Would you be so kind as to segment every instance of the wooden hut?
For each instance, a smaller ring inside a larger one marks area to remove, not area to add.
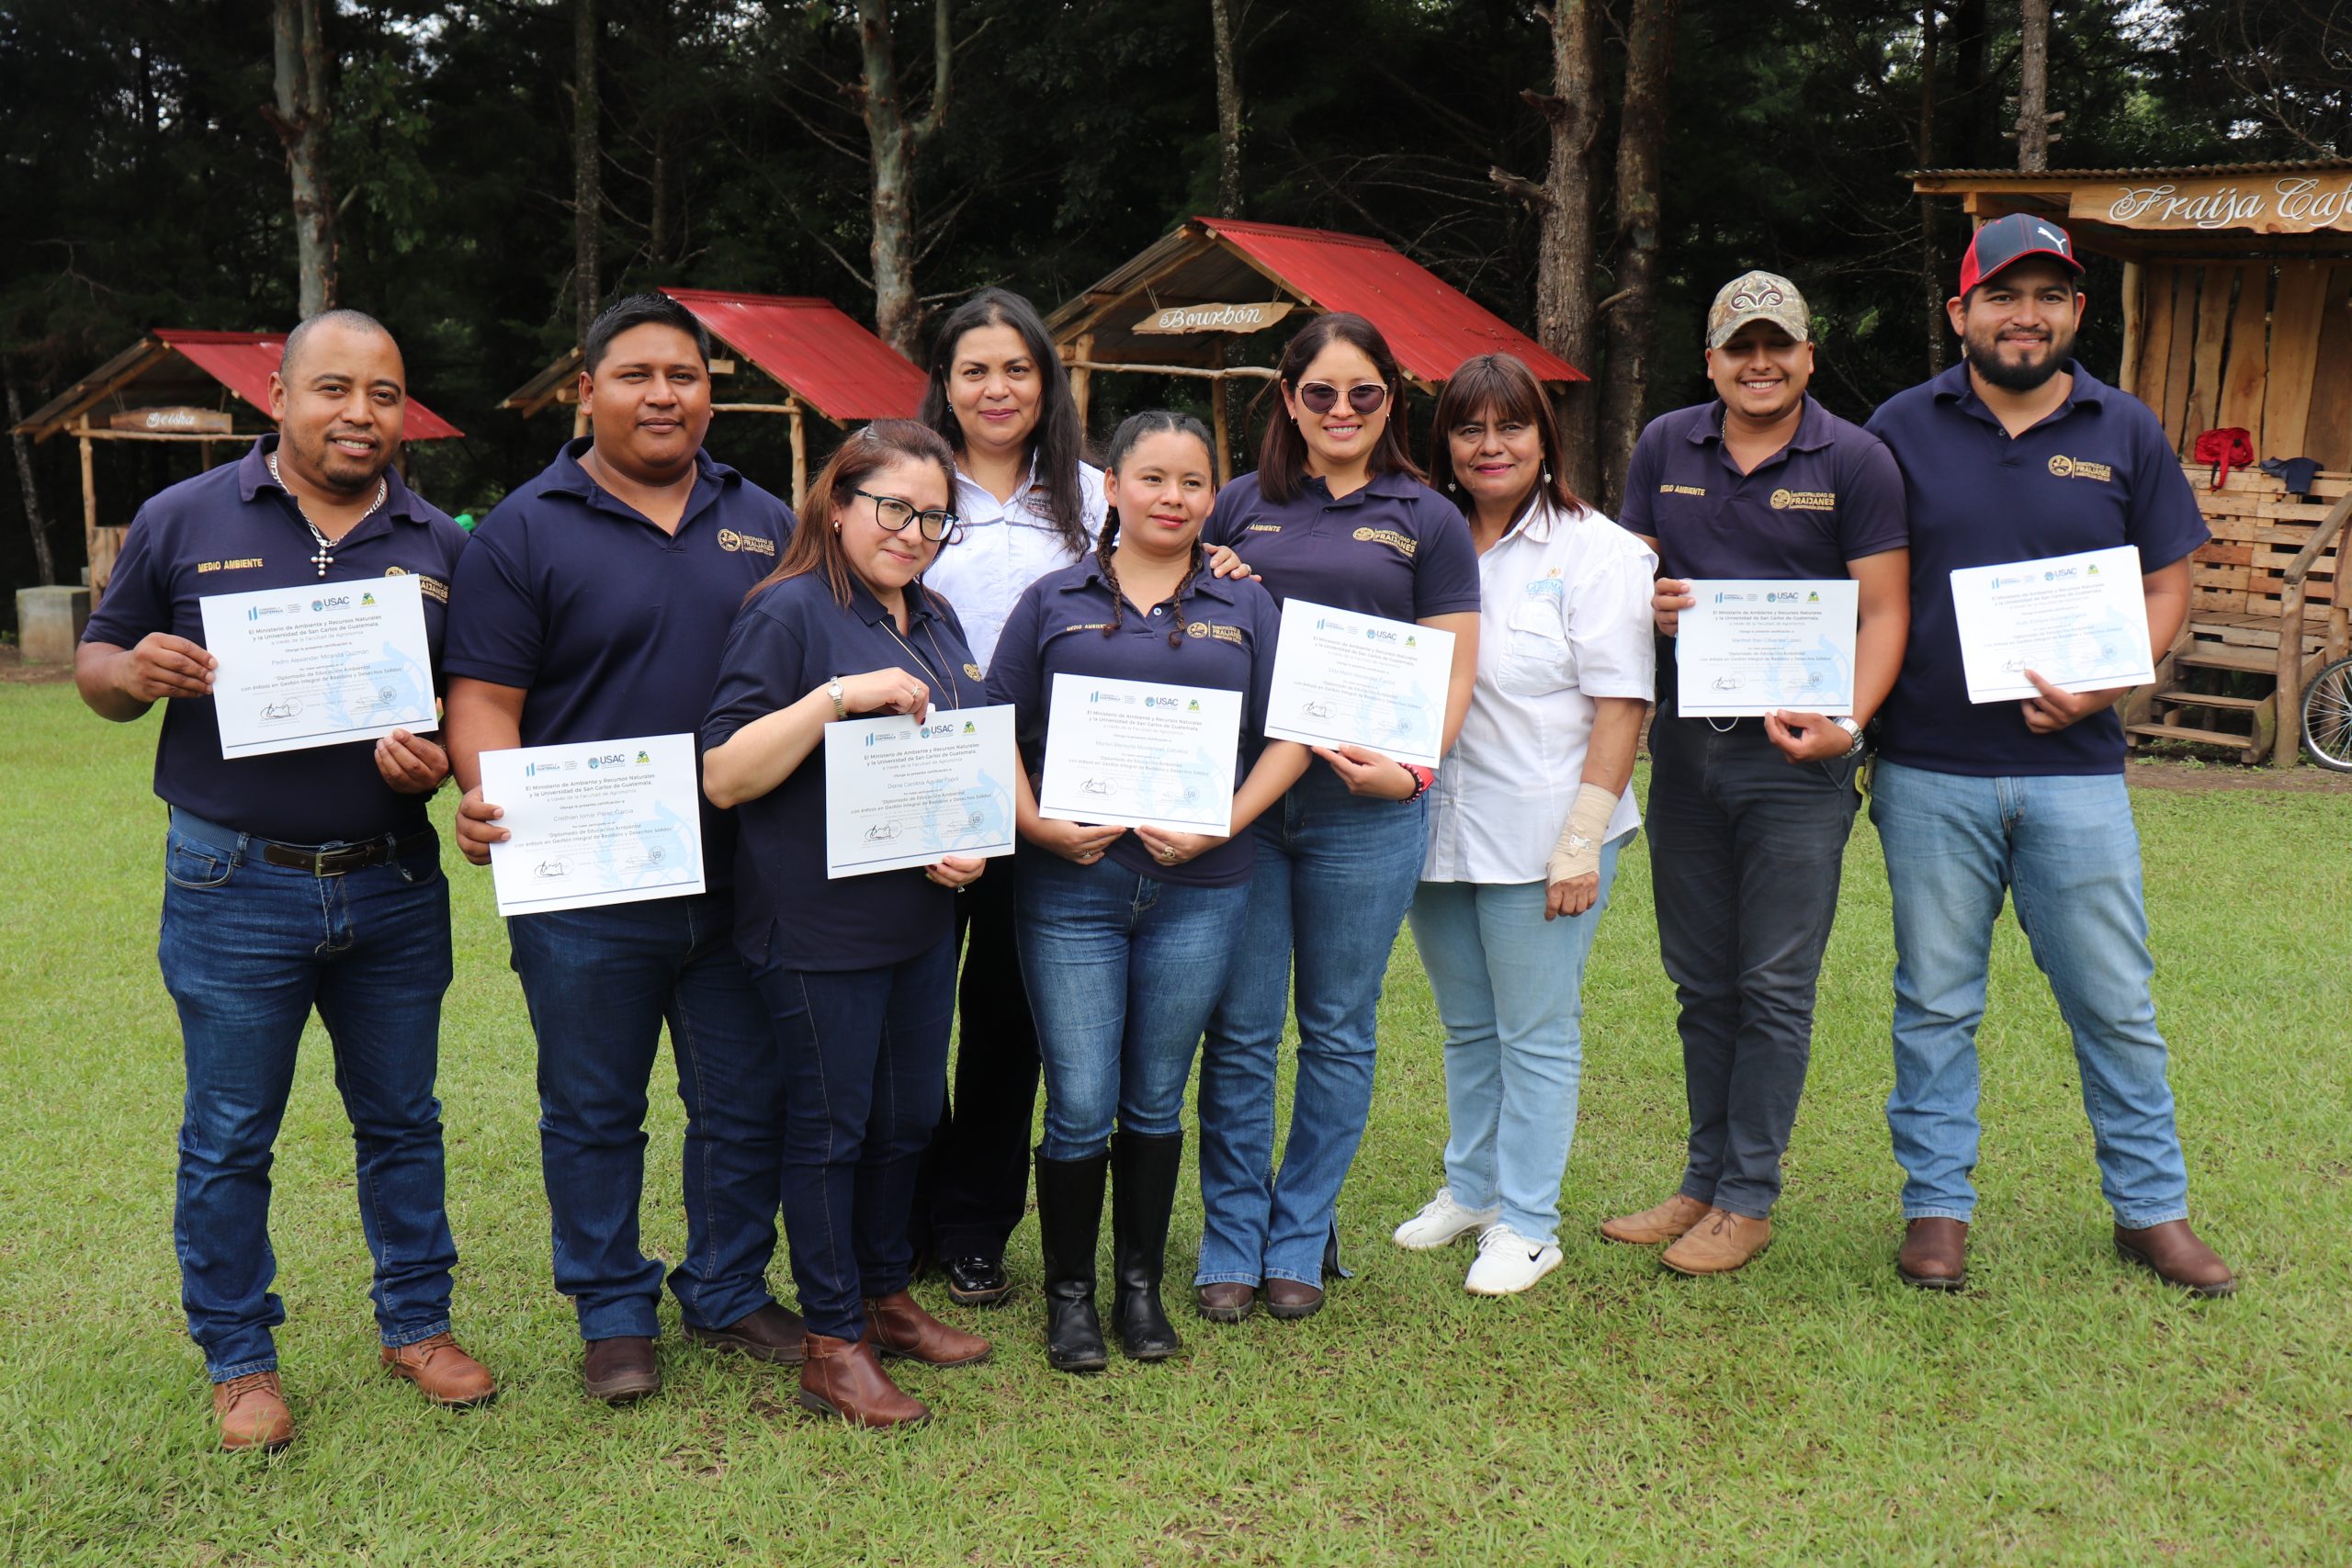
[[[194,444],[200,463],[210,468],[222,443],[243,444],[277,428],[268,412],[268,381],[282,361],[286,334],[157,329],[28,416],[14,431],[42,442],[60,434],[73,434],[79,446],[86,554],[93,606],[101,596],[130,520],[101,526],[94,443],[123,441]],[[463,433],[412,398],[404,425],[404,444],[458,437]]]
[[[1353,311],[1378,326],[1413,385],[1432,391],[1466,358],[1493,351],[1516,354],[1555,390],[1588,377],[1384,242],[1344,233],[1220,218],[1195,217],[1054,311],[1046,324],[1070,373],[1082,420],[1094,373],[1123,372],[1202,378],[1218,387],[1233,378],[1272,378],[1272,367],[1232,363],[1234,339],[1269,329],[1295,311]],[[1230,435],[1225,397],[1213,397],[1220,481],[1229,477]]]
[[[2352,159],[2186,167],[2047,171],[1933,170],[1913,175],[1916,191],[1957,197],[1978,223],[2012,211],[2051,217],[2065,225],[2080,249],[2121,260],[2123,349],[2114,380],[2155,410],[2190,476],[2213,538],[2194,555],[2191,616],[2178,642],[2159,655],[2155,682],[2129,697],[2122,710],[2132,741],[2183,740],[2233,750],[2245,761],[2297,760],[2302,684],[2325,659],[2347,651],[2346,605],[2337,602],[2337,547],[2352,507]],[[2238,467],[2217,485],[2211,465],[2194,457],[2201,433],[2241,428],[2257,460],[2311,458],[2318,472],[2300,494],[2257,466]]]
[[[911,418],[918,412],[926,387],[925,374],[827,299],[666,287],[660,291],[687,308],[719,344],[758,373],[746,376],[734,358],[714,357],[713,375],[730,378],[729,400],[714,402],[715,412],[782,415],[788,421],[794,505],[797,505],[808,479],[805,415],[812,412],[840,428],[878,418]],[[576,345],[500,403],[529,416],[553,404],[575,408],[574,432],[584,434],[586,421],[577,412],[582,352]]]

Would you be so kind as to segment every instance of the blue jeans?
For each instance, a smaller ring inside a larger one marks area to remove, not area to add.
[[[664,1263],[640,1253],[639,1224],[649,1085],[666,1022],[686,1119],[683,1179],[687,1254],[668,1279],[689,1325],[722,1328],[773,1301],[764,1276],[775,1245],[783,1073],[763,1007],[732,942],[733,899],[721,893],[509,918],[512,964],[520,977],[537,1039],[542,1169],[550,1206],[554,1283],[573,1301],[582,1339],[655,1336]]]
[[[1450,1132],[1444,1157],[1447,1185],[1456,1201],[1473,1210],[1499,1207],[1501,1223],[1530,1241],[1555,1243],[1561,1181],[1575,1130],[1581,1067],[1581,987],[1584,971],[1628,833],[1603,845],[1598,899],[1584,914],[1545,922],[1546,884],[1420,883],[1408,918],[1446,1033],[1443,1058]]]
[[[1250,886],[1208,887],[1158,881],[1103,860],[1084,867],[1048,852],[1023,851],[1018,934],[1021,960],[1044,1057],[1046,1094],[1042,1154],[1050,1160],[1085,1160],[1106,1151],[1113,1128],[1149,1136],[1178,1134],[1191,1063],[1211,1010],[1222,994],[1235,956],[1232,939],[1249,898]]]
[[[443,1134],[435,1086],[441,1000],[452,976],[447,887],[433,846],[391,863],[330,876],[267,863],[248,836],[175,812],[168,837],[158,960],[182,1026],[187,1085],[179,1142],[175,1235],[188,1325],[215,1382],[278,1366],[271,1329],[285,1319],[267,1230],[272,1149],[288,1103],[300,1039],[314,1005],[332,1040],[336,1086],[353,1126],[359,1213],[375,1269],[370,1293],[382,1343],[402,1347],[447,1330],[455,1248],[445,1210]]]
[[[905,1289],[913,1259],[909,1222],[920,1161],[941,1112],[956,992],[956,942],[948,935],[922,954],[894,964],[853,971],[806,971],[768,964],[757,976],[785,1067],[786,1091],[781,1172],[783,1210],[802,1314],[810,1332],[851,1341],[863,1338],[865,1301]]]
[[[2071,1033],[2105,1194],[2119,1224],[2136,1229],[2187,1217],[2187,1175],[2165,1073],[2166,1049],[2155,1025],[2138,838],[2120,774],[1989,778],[1942,773],[1880,761],[1870,812],[1881,837],[1892,895],[1896,948],[1893,1036],[1896,1080],[1886,1107],[1894,1156],[1905,1172],[1903,1215],[1971,1220],[1976,1194],[1970,1179],[1979,1151],[1977,1030],[1984,1010],[1992,930],[2007,892]]]
[[[1326,1248],[1337,1241],[1337,1199],[1366,1125],[1374,1092],[1377,1005],[1389,957],[1417,883],[1426,840],[1426,805],[1352,796],[1328,766],[1317,762],[1256,825],[1256,866],[1227,993],[1211,1016],[1203,1046],[1199,1102],[1204,1234],[1195,1283],[1259,1283],[1267,1277],[1319,1284]],[[1299,1043],[1291,1123],[1279,1179],[1273,1169],[1277,1055],[1292,998],[1293,954]]]

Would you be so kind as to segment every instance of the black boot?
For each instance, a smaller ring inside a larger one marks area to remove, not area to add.
[[[1159,1297],[1168,1230],[1178,1181],[1182,1134],[1154,1136],[1132,1134],[1122,1130],[1114,1140],[1112,1193],[1114,1258],[1114,1326],[1125,1354],[1134,1360],[1155,1361],[1167,1359],[1182,1349],[1181,1340],[1164,1313]]]
[[[1039,1154],[1035,1159],[1037,1209],[1044,1269],[1048,1361],[1055,1370],[1075,1372],[1100,1372],[1108,1361],[1094,1301],[1096,1280],[1095,1259],[1109,1154],[1080,1160],[1053,1160]]]

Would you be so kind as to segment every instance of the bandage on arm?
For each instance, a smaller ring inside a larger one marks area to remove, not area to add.
[[[1546,884],[1556,884],[1599,872],[1603,843],[1620,796],[1598,784],[1584,782],[1579,789],[1546,866]]]

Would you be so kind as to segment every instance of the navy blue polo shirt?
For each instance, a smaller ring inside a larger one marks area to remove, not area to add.
[[[1261,750],[1280,626],[1280,611],[1264,587],[1247,579],[1219,580],[1203,570],[1177,605],[1163,602],[1147,614],[1118,599],[1100,571],[1099,557],[1091,556],[1037,580],[1021,595],[1009,616],[987,677],[989,702],[1014,705],[1024,765],[1034,779],[1043,767],[1053,681],[1057,674],[1174,683],[1244,694],[1245,705],[1234,781],[1238,787]],[[1176,867],[1162,865],[1131,830],[1112,842],[1107,857],[1137,875],[1190,886],[1229,886],[1249,882],[1256,862],[1251,838],[1242,833]],[[1184,628],[1175,647],[1169,642],[1180,611]],[[1051,852],[1023,845],[1023,854]]]
[[[386,503],[338,540],[323,579],[313,558],[317,547],[293,499],[269,474],[266,459],[280,437],[263,435],[242,459],[172,486],[151,498],[135,515],[98,608],[87,623],[83,640],[129,648],[157,631],[204,643],[199,599],[209,595],[281,588],[308,590],[327,583],[401,574],[419,576],[428,641],[436,668],[440,663],[450,583],[467,537],[448,515],[414,495],[395,469],[386,469]],[[166,699],[155,761],[153,792],[173,806],[246,833],[304,846],[405,835],[425,828],[427,796],[398,793],[384,782],[373,760],[374,741],[360,741],[224,761],[212,697]]]
[[[1724,408],[1719,400],[1679,410],[1653,420],[1641,434],[1630,462],[1618,522],[1628,530],[1657,540],[1661,576],[1679,579],[1844,579],[1850,560],[1905,547],[1907,542],[1903,479],[1891,455],[1874,435],[1830,412],[1807,394],[1795,433],[1782,450],[1743,475],[1727,452],[1722,434]]]
[[[2109,709],[2048,736],[2028,730],[2017,700],[1974,705],[1968,699],[1949,578],[1951,570],[2132,545],[2148,573],[2184,558],[2210,536],[2177,455],[2155,415],[2139,399],[2106,387],[2072,361],[2073,388],[2059,409],[2014,440],[1973,391],[1964,363],[1887,400],[1869,422],[1901,467],[1910,509],[1912,590],[1909,642],[1900,676],[1882,710],[1882,753],[1898,764],[1978,777],[2120,773],[2125,760],[2121,720]]]
[[[1262,494],[1258,474],[1245,475],[1224,487],[1203,530],[1204,543],[1232,547],[1261,578],[1278,605],[1294,595],[1307,602],[1408,622],[1480,609],[1480,581],[1476,547],[1460,509],[1409,475],[1383,473],[1344,498],[1334,500],[1322,478],[1305,476],[1293,501],[1279,505]]]
[[[736,941],[747,963],[817,971],[866,969],[899,963],[924,952],[953,932],[955,895],[917,866],[829,881],[825,852],[826,789],[821,744],[769,794],[740,806]],[[986,705],[985,687],[957,617],[944,599],[910,586],[908,629],[901,637],[886,608],[853,576],[849,605],[837,604],[821,570],[779,581],[745,605],[727,638],[715,694],[700,735],[706,751],[725,742],[744,726],[794,703],[837,677],[897,667],[926,682],[934,710]]]
[[[700,450],[696,482],[673,536],[593,481],[580,463],[594,439],[581,436],[566,445],[546,470],[507,497],[477,526],[457,569],[458,611],[449,628],[447,673],[526,690],[519,731],[524,747],[697,731],[709,706],[725,638],[747,594],[775,565],[796,523],[785,502]],[[733,818],[704,800],[702,819],[706,883],[716,893],[732,882]]]

